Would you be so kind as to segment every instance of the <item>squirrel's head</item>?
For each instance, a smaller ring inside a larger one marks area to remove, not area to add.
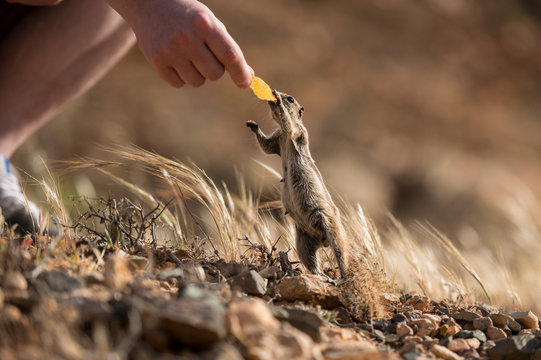
[[[302,117],[304,108],[290,95],[273,90],[272,92],[276,99],[275,101],[269,101],[269,105],[271,109],[273,118],[280,126],[284,130],[289,127],[292,130],[302,126]]]

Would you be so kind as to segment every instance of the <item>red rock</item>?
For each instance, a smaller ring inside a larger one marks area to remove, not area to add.
[[[463,358],[447,348],[437,344],[434,344],[430,349],[434,355],[445,360],[458,360],[463,359]]]
[[[409,326],[403,323],[398,323],[396,326],[396,334],[400,337],[408,336],[409,335],[413,335],[413,329]]]
[[[430,320],[437,328],[440,325],[441,321],[441,317],[437,315],[433,314],[422,314],[421,318]]]
[[[493,326],[492,326],[488,328],[486,332],[487,337],[491,340],[495,340],[500,339],[508,337],[507,336],[504,330],[501,329]]]
[[[450,350],[458,353],[469,349],[475,349],[479,348],[480,344],[479,340],[475,338],[465,339],[460,338],[456,339],[452,339],[446,347]]]
[[[536,315],[530,310],[526,311],[518,312],[515,312],[510,314],[512,317],[526,329],[538,329],[539,327],[538,319]]]
[[[461,331],[461,326],[455,323],[454,323],[452,324],[445,324],[440,327],[439,330],[440,335],[445,337],[448,336],[452,336]]]
[[[460,339],[454,339],[449,342],[447,346],[448,349],[454,352],[459,352],[470,348],[470,347],[465,339],[458,338]]]
[[[436,327],[431,320],[426,319],[420,318],[422,319],[414,319],[412,322],[418,326],[418,330],[416,334],[416,335],[421,337],[426,336],[430,336],[435,332],[436,328]]]
[[[329,283],[324,277],[310,274],[303,275],[284,278],[280,284],[276,285],[275,290],[281,299],[287,301],[294,301],[298,300],[321,306],[327,308],[334,308],[343,306],[339,298],[339,292],[337,288]]]
[[[258,332],[276,329],[280,326],[280,322],[273,316],[269,308],[262,300],[255,298],[251,298],[248,300],[238,300],[231,303],[229,307],[228,318],[229,331],[238,338],[243,338]]]

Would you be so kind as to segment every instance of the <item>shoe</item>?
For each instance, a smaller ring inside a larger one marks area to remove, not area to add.
[[[22,192],[18,181],[14,174],[11,172],[9,159],[0,154],[0,207],[4,221],[9,226],[16,226],[15,231],[19,233],[39,233],[39,210],[37,206],[26,198]]]

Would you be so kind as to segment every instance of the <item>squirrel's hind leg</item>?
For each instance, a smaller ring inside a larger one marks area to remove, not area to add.
[[[296,241],[297,253],[301,261],[311,273],[316,274],[321,274],[319,265],[319,261],[317,257],[317,251],[320,246],[320,242],[316,240],[311,237],[304,231],[297,227],[296,232]]]

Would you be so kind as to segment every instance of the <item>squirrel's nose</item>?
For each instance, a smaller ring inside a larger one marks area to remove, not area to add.
[[[279,96],[277,91],[274,89],[273,88],[272,93],[276,99],[276,101],[272,101],[270,102],[276,103],[280,103],[280,99],[281,100]]]

